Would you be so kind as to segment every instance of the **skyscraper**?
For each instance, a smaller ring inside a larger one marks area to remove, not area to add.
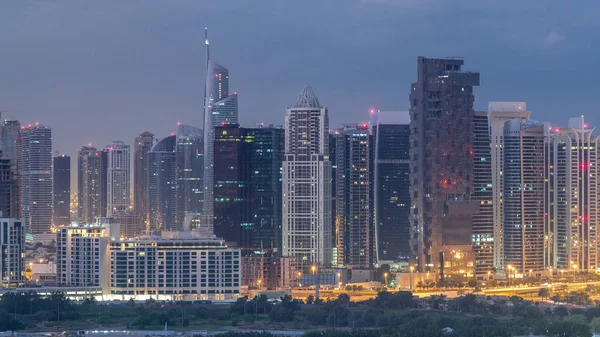
[[[0,120],[0,139],[1,149],[4,158],[17,158],[20,156],[21,138],[21,125],[19,121],[13,120]]]
[[[347,125],[336,133],[336,155],[335,162],[337,166],[336,175],[333,179],[336,185],[336,217],[335,221],[336,231],[336,249],[338,257],[336,262],[338,266],[347,266],[353,268],[369,268],[373,265],[375,254],[371,229],[372,221],[370,176],[371,172],[370,149],[370,133],[367,124]]]
[[[596,272],[598,265],[598,222],[599,218],[598,199],[598,145],[599,139],[587,125],[583,117],[569,119],[568,127],[556,129],[552,139],[552,144],[550,168],[553,176],[548,192],[552,195],[550,201],[553,208],[547,217],[551,219],[549,229],[545,234],[546,238],[551,239],[547,244],[550,259],[547,267],[558,269],[582,270],[588,272]]]
[[[78,220],[81,222],[94,223],[98,217],[106,217],[107,203],[107,151],[99,151],[89,143],[88,146],[82,146],[78,154]]]
[[[545,189],[545,148],[547,141],[547,126],[541,123],[532,121],[525,123],[518,119],[512,119],[504,124],[504,144],[503,191],[504,243],[505,265],[512,267],[509,273],[520,274],[544,270],[544,211]]]
[[[71,187],[70,166],[71,162],[69,156],[60,154],[53,158],[53,183],[54,181],[53,191],[54,195],[53,200],[53,224],[56,226],[62,226],[70,223],[70,201]]]
[[[20,192],[20,149],[21,145],[20,124],[18,121],[4,120],[0,120],[0,212],[2,217],[9,218],[19,218],[21,215],[21,208],[19,190]]]
[[[299,268],[306,268],[311,264],[317,264],[321,266],[328,266],[332,264],[331,211],[331,167],[329,159],[329,140],[328,136],[329,122],[327,108],[323,108],[310,86],[306,85],[298,97],[295,108],[286,108],[285,127],[285,153],[283,165],[283,205],[282,252],[283,256],[297,258]]]
[[[520,120],[523,124],[530,119],[531,112],[527,110],[526,102],[490,102],[488,108],[490,130],[491,150],[492,183],[493,187],[494,250],[493,264],[496,270],[496,274],[502,274],[505,268],[504,263],[503,201],[504,187],[503,188],[504,146],[504,126],[507,121],[514,119]]]
[[[282,198],[282,163],[284,154],[285,142],[284,130],[280,127],[275,127],[271,125],[260,124],[255,128],[242,128],[242,162],[246,164],[245,183],[248,187],[247,200],[250,219],[246,221],[252,224],[250,247],[270,249],[276,255],[281,255]]]
[[[153,147],[148,156],[149,164],[149,182],[148,186],[149,204],[150,220],[147,232],[154,232],[164,230],[178,229],[179,225],[176,218],[177,189],[176,182],[176,136],[172,135],[162,139]]]
[[[121,141],[114,141],[111,145],[107,146],[108,155],[107,172],[107,216],[111,216],[114,212],[125,211],[129,210],[130,204],[130,147]]]
[[[52,139],[52,134],[51,129],[40,125],[36,125],[21,129],[22,140],[21,159],[22,164],[21,179],[21,205],[23,218],[27,223],[29,232],[33,234],[41,234],[49,232],[52,226],[53,204]]]
[[[24,281],[24,277],[25,265],[24,261],[25,249],[25,241],[26,225],[22,219],[6,218],[0,217],[0,287],[15,287]]]
[[[149,223],[148,194],[149,170],[148,154],[154,144],[154,135],[151,133],[146,131],[135,138],[134,149],[134,211],[141,217],[145,230]]]
[[[376,123],[373,127],[373,133],[375,140],[374,176],[374,196],[377,262],[380,266],[385,261],[407,260],[411,256],[410,243],[410,159],[409,155],[410,147],[410,131],[409,127],[410,117],[408,112],[384,112],[378,111],[376,117]]]
[[[203,133],[201,129],[188,125],[178,125],[177,132],[176,157],[177,165],[177,221],[182,224],[186,221],[191,221],[190,225],[198,228],[204,200],[204,184],[203,180],[204,162]]]
[[[206,69],[204,107],[204,198],[205,200],[203,214],[205,225],[209,230],[213,228],[214,218],[213,203],[214,205],[214,171],[213,164],[214,156],[213,152],[215,135],[214,128],[224,123],[238,123],[238,111],[237,92],[230,96],[229,89],[229,70],[210,59],[209,44],[207,29],[205,31]]]
[[[446,275],[458,274],[469,277],[475,270],[475,259],[473,250],[473,218],[479,211],[479,201],[472,198],[474,180],[475,128],[473,104],[474,100],[473,87],[479,85],[479,73],[460,71],[464,61],[459,59],[432,59],[418,57],[418,81],[412,84],[410,96],[411,110],[411,152],[411,247],[416,257],[416,270],[439,272],[442,278]]]

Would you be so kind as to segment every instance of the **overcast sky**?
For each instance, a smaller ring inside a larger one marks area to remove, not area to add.
[[[163,137],[174,131],[177,121],[202,127],[202,111],[204,64],[204,27],[209,27],[212,58],[230,69],[230,91],[239,93],[241,125],[251,126],[260,121],[283,124],[284,108],[293,104],[304,83],[309,83],[330,113],[331,125],[364,121],[370,107],[386,110],[407,110],[410,83],[416,79],[416,58],[420,55],[432,57],[461,56],[466,58],[465,69],[481,72],[481,86],[475,90],[477,109],[487,109],[487,102],[493,100],[526,101],[535,119],[565,125],[567,117],[586,114],[591,125],[600,124],[600,20],[600,1],[526,0],[220,0],[2,0],[0,4],[0,109],[22,110],[14,115],[24,123],[40,122],[53,128],[55,149],[74,156],[81,145],[90,142],[102,148],[115,139],[131,144],[136,135],[146,130]]]

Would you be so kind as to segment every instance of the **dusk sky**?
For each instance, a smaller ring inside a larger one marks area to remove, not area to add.
[[[7,0],[0,3],[0,109],[22,110],[11,115],[25,123],[39,122],[53,128],[54,149],[73,156],[82,144],[92,143],[102,148],[115,139],[132,144],[135,135],[147,130],[162,137],[174,131],[177,121],[202,127],[204,59],[204,26],[209,28],[212,58],[230,70],[230,89],[239,93],[241,125],[251,126],[260,121],[282,125],[286,106],[292,106],[304,83],[310,83],[323,105],[329,107],[331,126],[364,121],[371,106],[383,110],[407,110],[410,84],[416,79],[416,60],[419,55],[434,57],[461,56],[466,58],[465,69],[481,72],[481,86],[475,90],[477,109],[487,110],[488,101],[526,101],[535,119],[565,125],[568,117],[586,114],[592,127],[600,124],[599,66],[600,52],[600,1],[454,0],[99,0],[43,1]]]

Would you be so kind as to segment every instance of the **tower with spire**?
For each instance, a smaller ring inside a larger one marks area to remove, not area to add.
[[[285,153],[283,165],[283,206],[282,255],[296,258],[300,270],[309,269],[312,264],[321,267],[330,266],[332,261],[331,212],[331,166],[329,158],[329,144],[328,140],[329,122],[327,108],[322,107],[317,97],[310,86],[306,84],[298,96],[295,107],[286,109],[285,124]]]
[[[206,74],[205,85],[204,110],[204,190],[203,217],[202,226],[209,231],[213,231],[214,221],[214,137],[215,127],[223,124],[238,123],[238,106],[237,93],[230,94],[229,89],[229,70],[210,59],[210,45],[208,37],[208,31],[205,27]]]

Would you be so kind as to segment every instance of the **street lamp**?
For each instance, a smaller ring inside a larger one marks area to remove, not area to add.
[[[337,274],[338,286],[338,288],[342,289],[341,288],[341,283],[342,285],[341,278],[341,274],[339,271]]]
[[[298,271],[297,273],[298,279],[298,287],[301,287],[301,280],[302,272]]]
[[[387,288],[388,284],[387,277],[388,277],[388,273],[386,271],[384,274],[385,285]]]
[[[316,266],[314,265],[311,266],[312,274],[314,275],[316,270]]]
[[[258,283],[259,290],[262,290],[261,285],[262,280],[260,279],[257,281]]]
[[[409,267],[410,271],[410,289],[413,290],[413,278],[414,266],[411,266]]]
[[[509,287],[511,286],[510,275],[514,267],[512,265],[508,265],[507,267],[509,271],[508,276]]]

